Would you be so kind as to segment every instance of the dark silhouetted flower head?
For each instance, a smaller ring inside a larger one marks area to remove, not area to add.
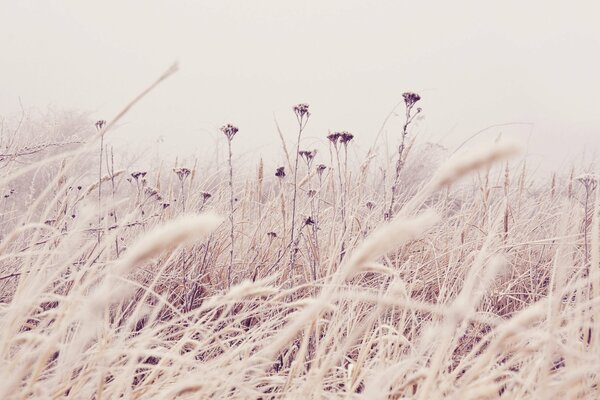
[[[346,144],[350,142],[354,137],[352,134],[346,131],[342,131],[344,132],[339,133],[340,141],[341,143]]]
[[[95,124],[96,129],[99,131],[103,129],[106,124],[106,121],[104,120],[98,120]]]
[[[338,132],[333,132],[335,133],[329,133],[327,136],[327,138],[332,144],[337,145],[338,139],[340,139],[340,135],[342,135]]]
[[[220,129],[223,134],[231,141],[239,129],[235,126],[231,124],[225,124],[227,125],[223,125]]]
[[[366,207],[370,210],[373,210],[375,207],[375,203],[371,201],[369,201],[366,203]]]
[[[202,192],[201,195],[203,199],[204,203],[205,202],[212,197],[212,194],[208,192]]]
[[[407,108],[411,108],[412,107],[421,99],[420,95],[410,92],[406,92],[402,94]]]
[[[276,169],[275,176],[279,178],[284,178],[286,176],[285,171],[285,167],[281,166]]]
[[[270,239],[273,239],[277,237],[277,234],[275,232],[271,231],[266,234],[268,235]]]
[[[309,217],[306,217],[305,222],[304,220],[305,225],[309,225],[311,226],[315,224],[315,222],[311,216],[307,216]]]
[[[323,173],[327,167],[323,164],[319,164],[317,167],[317,172],[319,176],[322,176]]]
[[[191,170],[187,168],[183,167],[179,168],[177,168],[173,169],[173,170],[180,180],[184,180],[191,174]]]
[[[147,173],[143,171],[135,171],[131,173],[131,175],[136,181],[141,178],[143,178],[145,177]]]
[[[301,150],[303,151],[299,151],[299,155],[304,159],[308,167],[310,167],[312,163],[317,152],[317,150],[310,151],[306,150]]]
[[[293,105],[293,110],[299,119],[301,119],[305,116],[309,117],[310,115],[309,109],[309,105],[305,103],[301,103],[294,106]]]

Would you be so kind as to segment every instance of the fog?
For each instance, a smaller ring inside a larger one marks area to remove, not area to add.
[[[177,60],[181,70],[141,102],[123,121],[112,137],[139,152],[155,148],[158,142],[165,153],[185,156],[211,148],[222,139],[217,128],[228,121],[241,127],[235,146],[249,157],[278,157],[279,141],[274,121],[275,117],[292,142],[295,120],[290,107],[299,102],[310,103],[312,114],[306,133],[305,147],[323,139],[329,129],[352,131],[361,149],[371,146],[386,116],[402,99],[402,91],[414,91],[421,94],[424,119],[414,128],[421,140],[439,143],[452,151],[470,136],[489,126],[478,138],[494,138],[499,134],[515,136],[527,143],[532,162],[560,169],[573,161],[590,160],[598,149],[600,72],[600,2],[507,1],[498,3],[457,1],[449,2],[385,1],[262,1],[105,1],[101,2],[31,1],[3,2],[0,18],[0,115],[19,112],[21,105],[31,113],[51,107],[89,111],[92,119],[108,119]],[[385,130],[391,143],[403,123],[401,112],[389,120]]]

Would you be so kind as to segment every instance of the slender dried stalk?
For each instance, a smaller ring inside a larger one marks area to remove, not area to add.
[[[392,217],[399,187],[400,175],[402,171],[405,161],[404,151],[406,138],[408,134],[408,128],[416,116],[421,112],[421,108],[417,108],[417,110],[413,115],[412,110],[414,106],[421,98],[418,94],[407,92],[403,94],[405,105],[405,120],[401,134],[400,143],[398,149],[398,153],[393,184],[392,186],[390,204],[384,217],[389,220]]]
[[[227,273],[228,286],[230,289],[232,282],[232,273],[234,253],[234,229],[235,225],[234,218],[234,201],[233,174],[232,153],[231,138],[228,141],[228,158],[229,172],[230,206],[230,211],[229,215],[230,225],[230,244],[228,274]]]
[[[295,224],[296,220],[297,184],[298,165],[300,154],[300,144],[302,133],[308,122],[310,115],[307,104],[299,104],[293,107],[298,123],[298,132],[296,144],[296,149],[293,176],[292,213],[290,243],[290,260],[289,264],[290,270],[290,274],[292,274],[297,247],[297,241],[295,237],[296,232]]]

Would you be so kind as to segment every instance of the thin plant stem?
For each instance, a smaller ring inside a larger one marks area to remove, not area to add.
[[[228,153],[229,175],[230,202],[230,213],[229,217],[230,223],[230,252],[228,271],[228,288],[230,288],[232,283],[232,279],[231,277],[233,265],[234,249],[234,199],[233,176],[232,153],[232,140],[228,138]]]

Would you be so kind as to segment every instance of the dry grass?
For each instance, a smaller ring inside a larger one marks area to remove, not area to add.
[[[390,185],[367,166],[375,157],[370,153],[360,168],[347,167],[341,174],[330,168],[306,175],[307,169],[299,167],[297,183],[266,173],[261,160],[257,176],[236,176],[234,259],[230,259],[231,232],[227,220],[232,206],[226,173],[185,180],[158,170],[132,180],[132,185],[102,199],[103,210],[96,209],[97,186],[77,193],[67,190],[77,186],[76,160],[65,164],[56,178],[19,219],[3,219],[3,235],[0,244],[0,377],[0,398],[88,399],[131,398],[414,398],[421,399],[444,398],[598,398],[600,291],[599,191],[586,190],[577,182],[553,180],[547,187],[528,185],[524,169],[519,179],[509,180],[512,170],[504,163],[518,148],[503,143],[449,160],[428,182],[410,180],[410,159],[403,166],[393,219],[385,222]],[[7,185],[21,174],[13,169],[2,182]],[[75,160],[94,146],[87,145],[74,153]],[[123,174],[105,179],[125,183]],[[390,163],[387,176],[393,176],[397,166]],[[185,207],[175,200],[185,197]]]

